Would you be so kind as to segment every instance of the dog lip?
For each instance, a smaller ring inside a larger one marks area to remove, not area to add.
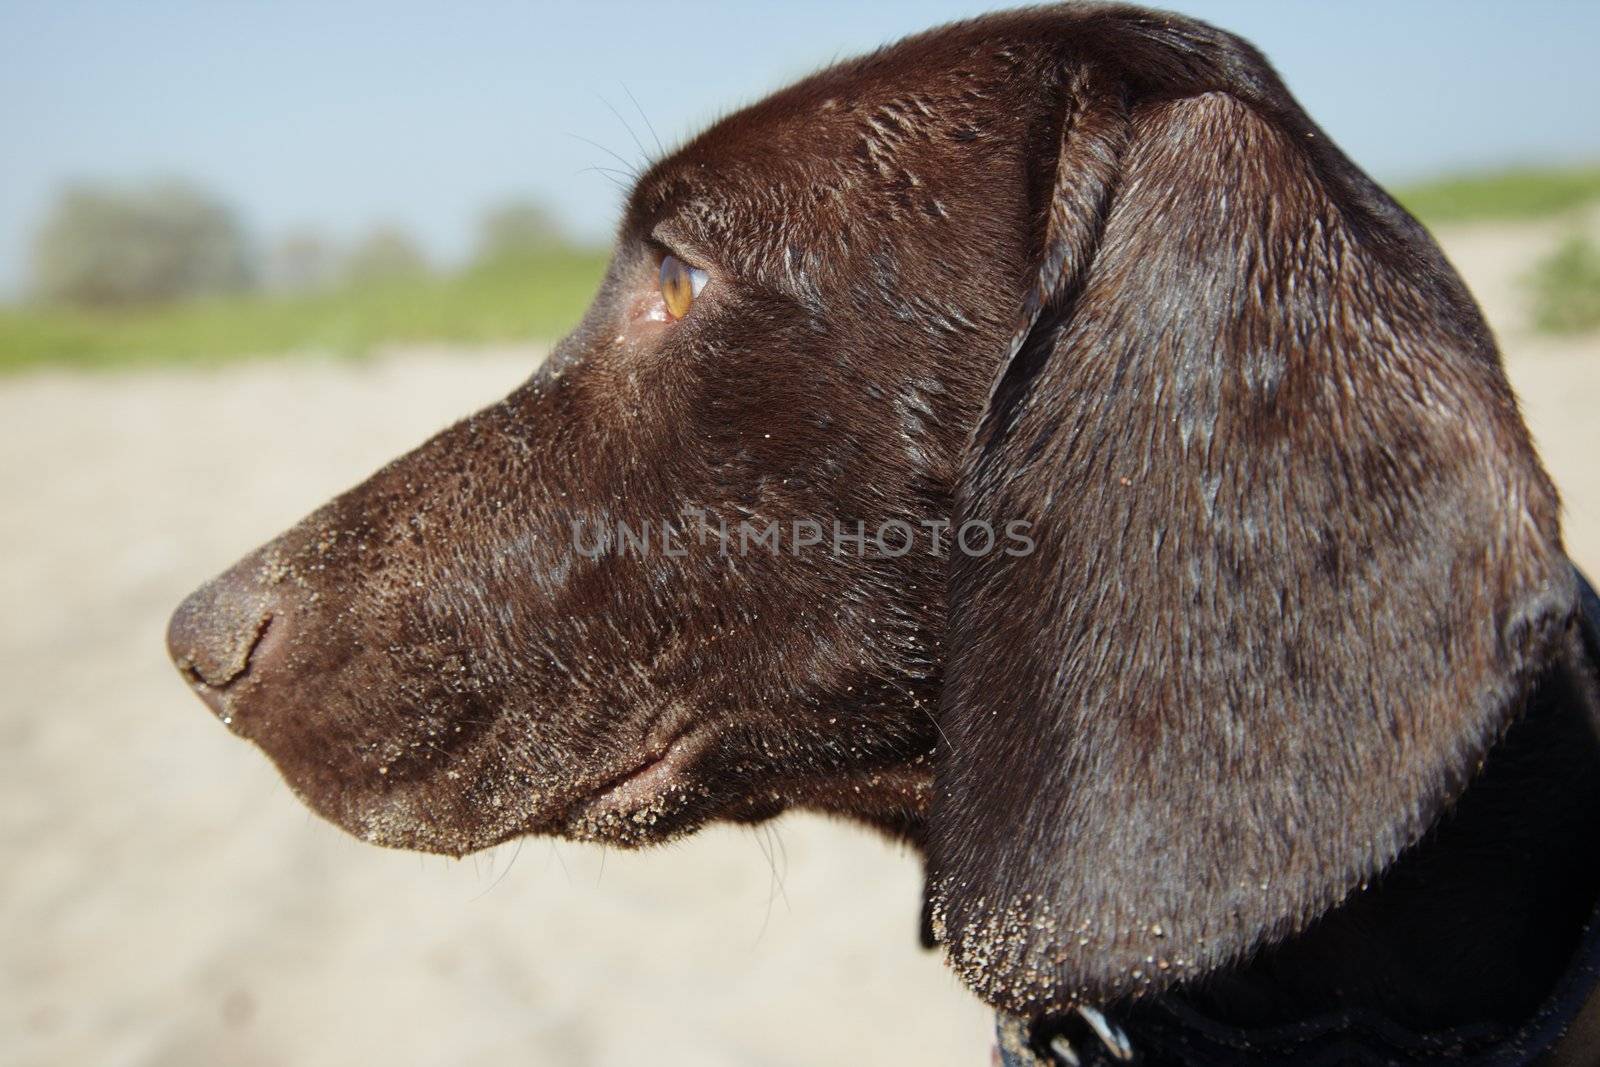
[[[652,799],[680,780],[694,758],[704,747],[709,734],[709,730],[686,727],[664,744],[652,750],[652,754],[634,765],[631,769],[600,784],[587,801],[578,803],[574,813],[580,816],[590,816],[637,806]]]

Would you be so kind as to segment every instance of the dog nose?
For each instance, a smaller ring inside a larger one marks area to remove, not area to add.
[[[258,558],[252,555],[189,595],[176,610],[168,625],[166,641],[173,662],[202,700],[228,723],[227,690],[248,675],[265,672],[284,643],[287,623],[272,591],[261,580],[262,567]]]

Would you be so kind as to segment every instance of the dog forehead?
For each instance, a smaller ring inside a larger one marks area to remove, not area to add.
[[[917,40],[821,71],[713,124],[642,175],[631,198],[630,216],[641,231],[671,216],[707,235],[709,244],[782,254],[788,243],[831,239],[842,226],[858,233],[913,218],[920,223],[943,221],[952,196],[985,180],[997,158],[1014,159],[1025,139],[1025,99],[1036,91],[1035,56],[1029,48],[985,38],[964,48],[929,48]]]

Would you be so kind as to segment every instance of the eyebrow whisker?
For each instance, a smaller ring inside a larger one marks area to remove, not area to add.
[[[580,169],[574,173],[581,174],[592,172],[600,174],[618,190],[625,193],[630,189],[630,183],[622,177],[617,176],[623,173],[613,168],[598,166],[588,166]]]
[[[640,176],[640,172],[636,164],[630,161],[613,150],[597,141],[569,131],[567,136],[583,142],[601,150],[621,164],[631,179],[636,180]]]
[[[666,152],[663,142],[637,99],[624,83],[622,87],[624,92],[632,103],[636,111],[644,122],[656,145],[658,156],[664,156]]]
[[[649,153],[642,143],[636,132],[628,121],[617,108],[612,105],[608,100],[596,93],[596,95],[604,105],[624,127],[638,150],[640,157],[645,160],[649,160]]]

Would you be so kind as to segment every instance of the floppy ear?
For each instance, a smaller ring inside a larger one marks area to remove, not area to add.
[[[1077,72],[1070,82],[1037,291],[964,460],[955,521],[1030,522],[1031,555],[952,555],[941,752],[927,848],[936,930],[965,981],[995,1005],[1024,1014],[1155,991],[1295,932],[1387,866],[1451,804],[1515,709],[1576,599],[1559,540],[1556,497],[1534,454],[1480,314],[1425,232],[1324,140],[1253,51],[1215,34],[1215,63],[1187,37],[1160,77]]]

